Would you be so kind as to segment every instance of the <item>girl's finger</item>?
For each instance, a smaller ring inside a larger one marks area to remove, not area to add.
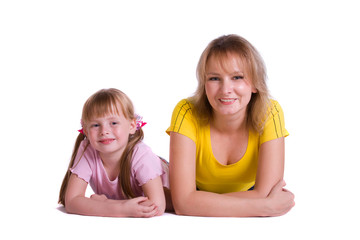
[[[157,215],[158,213],[158,209],[156,206],[152,211],[148,212],[144,212],[143,215],[143,217],[152,217]]]

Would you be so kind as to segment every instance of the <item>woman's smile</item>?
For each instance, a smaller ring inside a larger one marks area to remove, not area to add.
[[[229,54],[227,58],[221,62],[217,59],[213,57],[210,57],[206,66],[206,73],[207,79],[205,85],[205,91],[209,102],[213,110],[214,114],[226,115],[239,114],[246,114],[246,108],[251,98],[252,94],[257,90],[252,87],[251,81],[248,77],[246,65],[244,63],[239,57],[233,54]]]
[[[230,105],[234,103],[235,103],[235,101],[239,99],[236,98],[220,98],[219,101],[224,105]]]

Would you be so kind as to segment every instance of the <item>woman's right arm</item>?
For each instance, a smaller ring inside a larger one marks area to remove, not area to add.
[[[69,181],[65,196],[65,210],[69,213],[94,216],[117,217],[151,217],[156,215],[158,211],[157,207],[153,203],[145,204],[146,206],[139,204],[150,200],[145,197],[141,197],[135,198],[128,200],[114,200],[108,199],[104,196],[100,197],[98,195],[94,197],[89,198],[85,197],[85,193],[87,185],[87,182],[80,178],[76,174],[72,174]]]
[[[182,215],[202,216],[233,217],[260,216],[277,216],[282,215],[289,211],[293,205],[291,200],[294,195],[282,189],[283,185],[281,181],[274,187],[267,198],[259,198],[255,199],[243,198],[196,190],[196,145],[191,139],[178,133],[170,132],[170,180],[172,199],[174,207],[176,213]]]

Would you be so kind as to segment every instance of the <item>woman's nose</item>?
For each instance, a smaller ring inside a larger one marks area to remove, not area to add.
[[[221,88],[222,92],[223,93],[228,94],[226,93],[230,93],[232,92],[232,88],[233,88],[231,80],[227,79],[224,79],[222,82]]]

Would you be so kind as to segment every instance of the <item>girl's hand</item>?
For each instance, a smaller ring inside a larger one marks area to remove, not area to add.
[[[267,207],[267,216],[279,216],[283,215],[289,211],[295,204],[294,199],[294,194],[287,190],[283,188],[286,185],[284,180],[281,180],[275,185],[269,194],[267,198],[268,202]]]
[[[96,194],[94,194],[90,196],[90,200],[91,199],[99,201],[103,201],[107,200],[107,198],[104,194],[100,195]]]
[[[126,200],[122,206],[125,210],[128,216],[133,217],[152,217],[157,215],[158,213],[158,207],[151,201],[146,197],[139,197],[127,200]]]

